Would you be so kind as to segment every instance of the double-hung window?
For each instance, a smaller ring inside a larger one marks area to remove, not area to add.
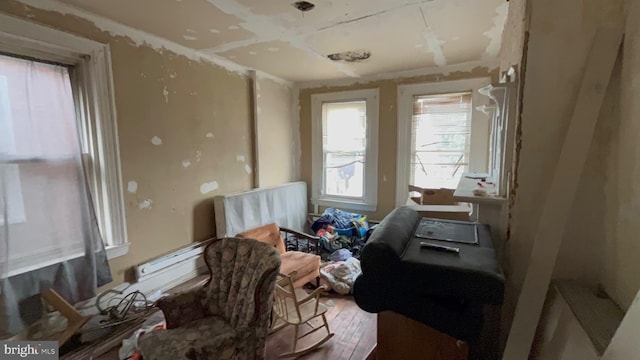
[[[487,103],[489,99],[479,94],[478,89],[490,83],[490,78],[482,78],[436,83],[403,85],[398,87],[398,143],[396,205],[404,205],[408,198],[408,184],[424,188],[443,188],[456,189],[463,172],[486,172],[489,153],[489,118],[475,108]]]
[[[413,99],[413,110],[411,126],[410,184],[424,188],[455,188],[462,173],[468,171],[469,166],[471,131],[471,92],[434,95],[416,95]]]
[[[67,218],[78,215],[65,213],[65,201],[71,202],[80,194],[64,193],[74,188],[68,184],[77,181],[78,166],[72,159],[79,140],[86,177],[99,227],[109,258],[125,254],[128,248],[121,181],[109,46],[6,15],[0,15],[0,164],[3,168],[5,202],[0,210],[0,227],[12,225],[15,233],[14,242],[9,246],[25,246],[25,266],[10,273],[19,272],[57,260],[55,253],[74,254],[76,249],[53,249],[47,243],[47,239],[29,237],[28,228],[44,221],[51,224],[52,230],[64,234]],[[43,197],[58,197],[60,211],[44,219],[36,209]],[[56,246],[78,247],[77,253],[82,254],[84,250],[81,244],[56,244]],[[38,185],[46,180],[46,184],[60,184],[57,188],[44,188]],[[21,229],[25,229],[25,241],[20,241]],[[23,253],[14,248],[12,254]],[[14,261],[17,267],[22,262]]]
[[[338,207],[352,210],[375,211],[377,195],[377,150],[378,128],[378,89],[371,89],[312,95],[312,156],[313,160],[312,203],[316,205]]]

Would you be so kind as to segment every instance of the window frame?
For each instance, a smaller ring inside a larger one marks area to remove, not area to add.
[[[366,211],[373,212],[377,210],[378,156],[379,88],[371,89],[355,90],[316,94],[311,95],[312,143],[312,189],[311,203],[316,206],[335,207],[356,211]],[[358,198],[329,195],[324,194],[325,185],[324,179],[323,143],[322,139],[323,103],[331,103],[350,102],[353,101],[366,101],[366,140],[364,171],[364,187],[363,196]]]
[[[472,92],[471,109],[471,131],[469,165],[469,172],[486,172],[489,156],[489,118],[477,109],[478,106],[489,104],[489,100],[477,90],[492,83],[490,77],[459,80],[440,82],[399,85],[397,89],[397,120],[398,126],[397,141],[396,190],[395,202],[397,206],[405,206],[409,197],[408,188],[410,177],[410,159],[412,151],[411,146],[412,132],[413,100],[415,95],[437,95],[468,92]]]
[[[108,44],[101,43],[12,16],[0,14],[0,51],[8,55],[24,56],[40,60],[71,66],[70,76],[83,150],[85,163],[85,168],[93,197],[94,206],[100,229],[109,259],[127,254],[129,245],[127,238],[126,223],[120,161],[110,48]]]

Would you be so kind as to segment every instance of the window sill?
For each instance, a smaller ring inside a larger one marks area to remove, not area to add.
[[[328,199],[311,199],[312,204],[325,207],[331,207],[348,210],[356,211],[360,211],[375,212],[377,209],[377,204],[373,204],[355,200],[351,201],[344,199]]]
[[[129,245],[128,243],[126,244],[111,246],[107,246],[105,250],[106,250],[108,259],[113,259],[124,255],[128,253]]]

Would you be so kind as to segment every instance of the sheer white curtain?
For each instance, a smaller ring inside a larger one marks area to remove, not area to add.
[[[97,287],[112,281],[104,247],[99,231],[83,166],[81,144],[69,72],[66,67],[0,55],[0,338],[16,333],[41,316],[40,292],[51,287],[72,303],[94,296]]]

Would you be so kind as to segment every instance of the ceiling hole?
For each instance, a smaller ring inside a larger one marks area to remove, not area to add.
[[[372,52],[366,51],[347,51],[343,52],[335,53],[327,55],[328,59],[335,61],[358,62],[366,60],[370,58]]]
[[[304,12],[312,10],[315,6],[316,5],[307,1],[297,1],[293,3],[292,6],[301,11]]]

